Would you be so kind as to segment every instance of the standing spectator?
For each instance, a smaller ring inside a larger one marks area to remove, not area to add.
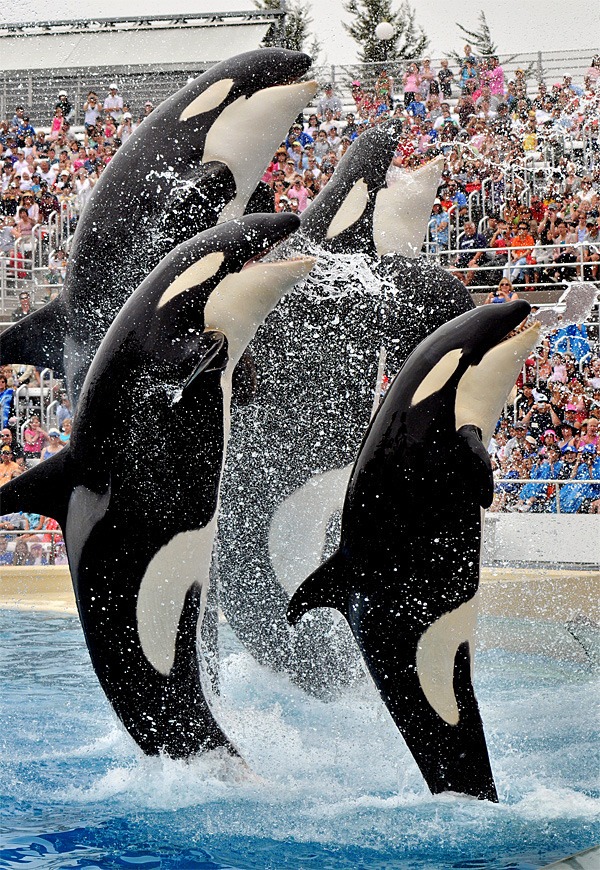
[[[390,76],[386,67],[384,66],[380,71],[375,84],[375,98],[378,105],[387,105],[391,110],[394,100],[394,79]]]
[[[446,101],[452,97],[452,82],[454,78],[454,73],[449,68],[449,61],[446,59],[441,59],[441,68],[438,73],[438,77],[440,84],[441,95]]]
[[[324,87],[324,93],[318,104],[317,111],[318,118],[322,118],[325,114],[326,109],[331,109],[333,116],[337,121],[341,119],[343,109],[341,101],[335,94],[331,83],[326,83]]]
[[[431,253],[442,254],[448,250],[449,240],[449,220],[447,212],[443,210],[442,203],[437,197],[434,201],[432,213],[430,220],[431,228],[432,245],[431,249]]]
[[[14,248],[15,243],[19,236],[19,232],[13,216],[7,215],[3,219],[0,225],[0,251],[9,254]]]
[[[424,58],[419,71],[421,81],[420,82],[420,93],[423,100],[426,101],[431,91],[431,86],[435,79],[436,74],[431,66],[431,62],[429,58]]]
[[[420,92],[421,84],[421,78],[418,65],[414,62],[411,62],[403,76],[403,97],[405,109],[413,101]]]
[[[147,100],[144,104],[144,114],[139,121],[143,120],[151,114],[154,109],[154,105],[151,100]]]
[[[290,201],[294,199],[298,201],[298,213],[302,213],[306,208],[309,203],[308,189],[307,191],[300,176],[296,175],[291,186],[289,188],[287,192],[287,196]]]
[[[32,414],[23,432],[23,452],[26,459],[39,459],[43,448],[48,440],[48,434],[41,427],[39,416],[36,414]]]
[[[49,138],[51,141],[55,141],[59,136],[62,130],[64,119],[63,113],[61,108],[58,104],[55,109],[54,116],[51,123],[51,128]]]
[[[538,394],[537,400],[529,411],[525,413],[522,419],[523,423],[537,440],[540,445],[543,441],[543,433],[548,430],[552,429],[557,430],[560,426],[561,422],[545,394]]]
[[[92,91],[89,91],[86,100],[83,104],[84,118],[84,125],[88,133],[93,129],[94,129],[101,114],[101,111],[96,93]]]
[[[121,144],[125,144],[128,140],[134,131],[132,114],[129,112],[124,112],[122,118],[122,122],[118,127],[116,131],[116,136],[121,142]]]
[[[58,100],[55,106],[61,108],[63,117],[70,122],[73,112],[73,107],[68,97],[67,92],[62,88],[58,93]]]
[[[103,105],[104,112],[110,114],[116,123],[120,120],[123,109],[123,99],[119,93],[119,89],[117,83],[112,83],[109,87],[109,94],[105,99]]]

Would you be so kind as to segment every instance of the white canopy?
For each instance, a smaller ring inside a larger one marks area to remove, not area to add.
[[[258,48],[271,23],[263,21],[256,22],[207,24],[187,24],[183,26],[165,26],[161,21],[152,26],[133,24],[116,29],[82,30],[74,29],[70,32],[13,32],[0,36],[0,71],[62,70],[78,68],[126,67],[133,66],[159,68],[195,66],[200,67],[211,65],[233,55]]]

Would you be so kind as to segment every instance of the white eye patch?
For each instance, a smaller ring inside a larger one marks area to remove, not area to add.
[[[211,85],[191,102],[181,113],[179,120],[184,121],[197,115],[205,113],[219,106],[226,98],[230,92],[234,83],[233,79],[223,79]]]
[[[159,301],[157,308],[160,308],[177,296],[195,286],[197,286],[205,282],[216,274],[224,260],[224,253],[220,252],[212,252],[191,266],[178,276],[164,292]]]
[[[327,231],[326,238],[330,239],[335,237],[352,225],[361,217],[368,203],[368,187],[363,178],[357,180],[345,198],[333,219]]]
[[[412,399],[411,405],[416,405],[443,387],[457,369],[462,353],[462,349],[456,349],[447,353],[430,371],[425,377],[415,392]]]

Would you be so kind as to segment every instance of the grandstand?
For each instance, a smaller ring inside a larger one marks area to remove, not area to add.
[[[59,90],[64,88],[75,108],[74,124],[82,123],[81,105],[90,89],[105,94],[111,82],[116,81],[132,106],[138,107],[151,95],[156,104],[211,66],[227,57],[258,47],[270,27],[279,25],[283,13],[279,10],[255,11],[244,12],[201,13],[70,21],[47,21],[0,25],[0,116],[7,116],[19,104],[25,106],[34,125],[47,124]]]

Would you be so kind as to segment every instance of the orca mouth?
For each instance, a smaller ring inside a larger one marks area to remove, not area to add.
[[[285,257],[287,258],[272,259],[268,260],[267,258],[271,253],[281,242],[277,241],[266,249],[255,255],[246,261],[241,270],[242,272],[258,265],[267,266],[275,266],[292,262],[305,263],[314,262],[314,257],[308,257],[300,255]]]
[[[502,344],[509,341],[516,336],[523,333],[539,329],[539,322],[535,318],[531,311],[524,320],[518,325],[507,333],[497,344]]]

